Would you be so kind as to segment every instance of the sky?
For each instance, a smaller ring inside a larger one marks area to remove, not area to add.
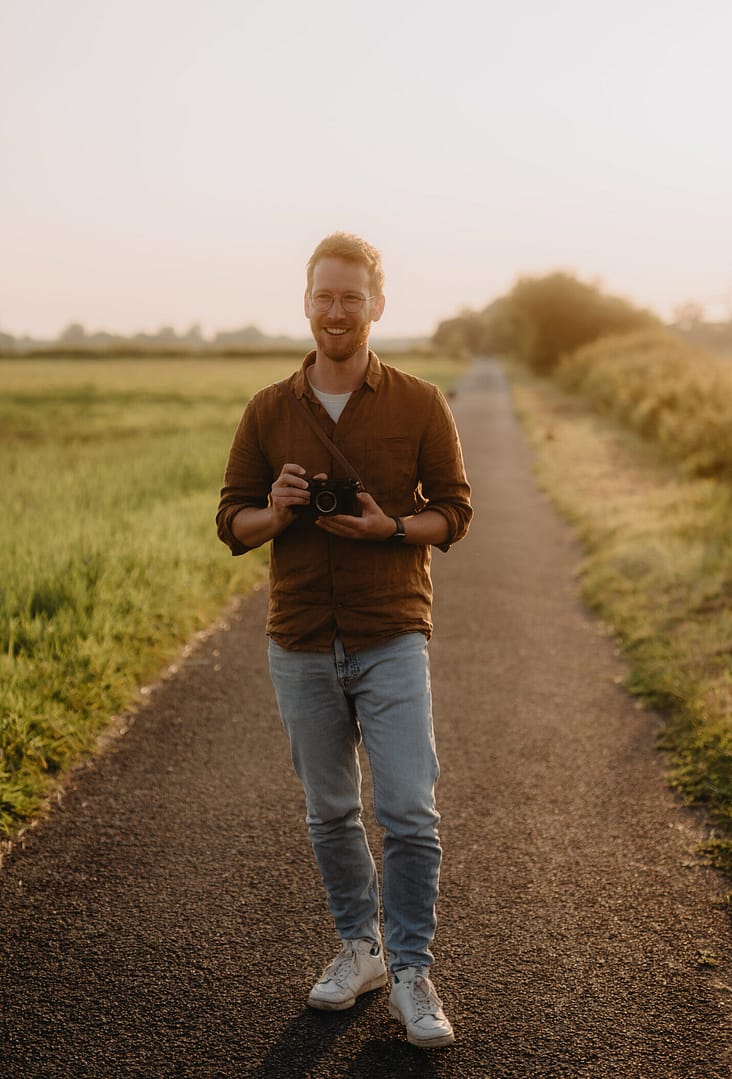
[[[477,310],[508,291],[519,277],[566,270],[670,319],[677,304],[699,302],[710,317],[732,318],[732,143],[728,119],[732,97],[732,2],[715,0],[302,0],[0,0],[0,332],[52,338],[74,320],[90,331],[153,332],[168,324],[181,333],[197,322],[205,335],[253,324],[269,334],[308,335],[302,304],[305,265],[318,240],[337,229],[359,233],[383,253],[388,303],[378,331],[386,336],[427,335],[466,306]]]

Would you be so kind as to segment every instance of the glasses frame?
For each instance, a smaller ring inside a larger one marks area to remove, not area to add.
[[[340,295],[334,294],[327,290],[317,290],[320,295],[330,297],[330,301],[326,307],[315,299],[316,293],[310,292],[309,295],[310,302],[315,310],[322,314],[328,313],[337,299],[340,302],[342,309],[349,314],[355,314],[362,311],[365,304],[378,298],[375,294],[359,298],[359,303],[357,307],[352,308],[344,303],[344,295]],[[346,293],[345,296],[355,296],[355,293]]]

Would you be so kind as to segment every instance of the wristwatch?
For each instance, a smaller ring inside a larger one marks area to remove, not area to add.
[[[405,528],[403,520],[397,516],[392,516],[395,523],[395,532],[388,538],[387,542],[396,543],[402,543],[405,539]]]

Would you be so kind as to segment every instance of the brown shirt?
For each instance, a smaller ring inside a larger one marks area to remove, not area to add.
[[[419,631],[430,636],[432,593],[429,546],[341,539],[321,531],[307,515],[301,516],[273,540],[270,562],[270,600],[266,632],[280,645],[293,650],[328,651],[336,634],[348,650],[357,651],[406,632]],[[364,384],[351,395],[336,425],[311,389],[305,372],[316,356],[312,351],[288,383],[360,476],[367,490],[386,514],[406,517],[428,508],[441,512],[449,524],[448,540],[440,548],[445,551],[466,534],[472,514],[469,488],[454,420],[444,396],[434,385],[381,363],[372,351]],[[231,521],[244,507],[267,507],[271,487],[286,462],[302,465],[308,477],[324,471],[331,478],[345,478],[343,471],[311,429],[295,403],[270,385],[250,398],[235,434],[228,459],[217,517],[218,535],[236,556],[249,550],[232,534]]]

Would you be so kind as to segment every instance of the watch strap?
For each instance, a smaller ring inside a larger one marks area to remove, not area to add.
[[[395,543],[400,543],[404,541],[406,536],[404,522],[399,516],[391,516],[395,523],[395,532],[389,537],[388,542]]]

